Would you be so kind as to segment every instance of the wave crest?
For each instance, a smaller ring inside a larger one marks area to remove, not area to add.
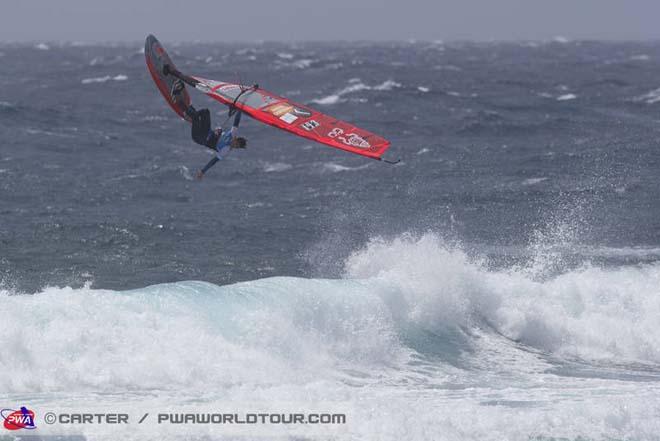
[[[660,332],[654,324],[660,313],[660,264],[606,268],[585,266],[545,280],[535,278],[537,271],[515,268],[496,271],[469,257],[459,249],[448,245],[437,235],[427,234],[420,237],[404,236],[391,241],[373,240],[363,249],[352,254],[346,262],[347,277],[378,279],[390,298],[397,298],[397,309],[405,320],[433,329],[454,325],[466,327],[488,326],[510,339],[559,356],[589,360],[608,360],[660,363]]]

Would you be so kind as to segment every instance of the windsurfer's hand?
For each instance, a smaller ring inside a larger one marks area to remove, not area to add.
[[[197,172],[195,176],[197,180],[201,180],[203,178],[204,174],[204,172],[200,170],[200,171]]]

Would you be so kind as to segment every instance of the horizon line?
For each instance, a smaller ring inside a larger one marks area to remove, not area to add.
[[[417,39],[413,38],[405,39],[323,39],[291,40],[278,39],[266,40],[262,39],[252,40],[222,40],[200,39],[162,40],[171,44],[243,44],[260,45],[272,43],[279,44],[306,44],[310,43],[323,44],[335,44],[340,43],[345,44],[356,43],[389,44],[395,43],[404,44],[431,44],[438,45],[471,43],[476,44],[522,43],[562,44],[581,43],[653,43],[660,42],[660,36],[647,38],[573,38],[561,36],[556,36],[551,38],[539,39]],[[105,45],[109,44],[122,45],[143,44],[143,40],[134,39],[114,40],[39,39],[23,40],[6,40],[0,42],[0,46],[17,45],[30,45],[49,44],[74,46],[78,45],[82,46]]]

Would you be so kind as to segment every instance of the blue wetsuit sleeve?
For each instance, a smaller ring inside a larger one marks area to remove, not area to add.
[[[212,167],[221,159],[216,156],[215,156],[201,169],[202,173],[205,173]]]

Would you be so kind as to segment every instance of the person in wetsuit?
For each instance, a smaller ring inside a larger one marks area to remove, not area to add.
[[[223,131],[220,127],[211,130],[211,122],[210,111],[206,109],[197,110],[191,105],[186,109],[185,114],[192,124],[191,136],[194,142],[215,151],[215,156],[200,170],[196,173],[196,179],[201,179],[209,169],[222,159],[234,149],[244,149],[247,145],[247,139],[237,136],[238,129],[240,122],[242,113],[239,109],[236,113],[231,129],[227,131]],[[175,104],[184,88],[184,84],[181,80],[177,80],[173,83],[171,94]]]

